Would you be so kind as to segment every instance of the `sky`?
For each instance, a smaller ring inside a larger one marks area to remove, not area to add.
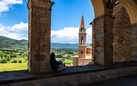
[[[84,16],[85,24],[87,31],[87,43],[91,43],[91,35],[92,27],[89,23],[93,21],[94,17],[94,14],[92,5],[90,1],[91,0],[51,0],[55,3],[52,8],[52,13],[51,18],[52,16],[51,23],[51,42],[54,43],[78,43],[78,33],[81,21],[82,14]],[[28,39],[28,13],[27,4],[28,0],[0,0],[0,34],[1,36],[5,36],[10,38],[19,40],[24,39]]]

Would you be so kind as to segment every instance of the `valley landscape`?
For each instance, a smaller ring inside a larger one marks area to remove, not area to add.
[[[19,40],[11,39],[6,37],[0,36],[0,72],[7,71],[25,70],[27,70],[27,65],[28,61],[27,56],[28,58],[28,41],[23,39],[24,40]],[[72,66],[72,57],[76,55],[77,55],[78,44],[70,44],[66,43],[68,44],[55,43],[51,43],[51,52],[54,52],[56,54],[56,58],[57,60],[61,60],[68,66]]]

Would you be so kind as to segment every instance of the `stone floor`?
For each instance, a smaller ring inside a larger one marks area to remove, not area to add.
[[[137,86],[137,75],[129,75],[131,76],[127,76],[115,79],[107,80],[93,83],[82,85],[80,86]]]

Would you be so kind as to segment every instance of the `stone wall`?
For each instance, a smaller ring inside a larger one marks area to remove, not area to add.
[[[126,10],[121,4],[117,4],[114,8],[113,15],[115,17],[113,27],[113,61],[116,62],[130,61],[131,57],[131,48],[130,39],[131,33],[130,35],[131,27],[129,16]]]

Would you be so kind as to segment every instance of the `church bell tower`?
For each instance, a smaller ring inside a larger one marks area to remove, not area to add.
[[[84,16],[82,16],[81,22],[79,30],[79,42],[78,51],[78,55],[79,59],[78,64],[81,65],[83,64],[82,61],[83,58],[86,58],[86,33],[87,35],[85,26],[84,21]]]

